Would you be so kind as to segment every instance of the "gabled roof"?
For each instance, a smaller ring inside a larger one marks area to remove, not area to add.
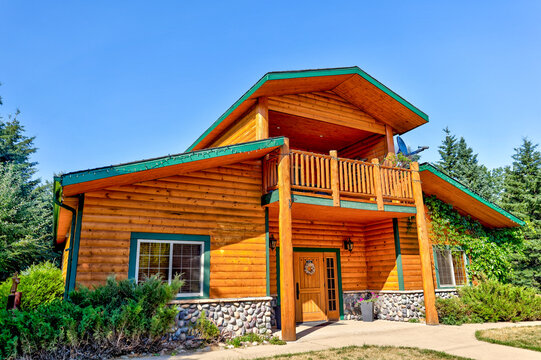
[[[343,98],[375,118],[392,126],[399,135],[403,133],[428,122],[428,116],[396,93],[356,66],[354,67],[277,72],[270,72],[265,75],[254,85],[221,116],[189,147],[187,151],[203,148],[253,105],[258,97],[267,96],[274,96],[331,90]]]
[[[525,222],[491,202],[485,199],[471,190],[466,186],[448,175],[433,165],[428,163],[424,163],[420,165],[420,174],[423,192],[429,195],[434,195],[443,201],[451,205],[459,212],[478,220],[483,225],[492,228],[512,227],[525,225]]]
[[[284,144],[284,137],[277,137],[263,140],[201,150],[122,164],[68,173],[54,178],[54,194],[55,198],[54,213],[54,235],[56,240],[58,229],[65,229],[69,228],[58,223],[59,219],[65,222],[71,219],[67,211],[56,204],[64,197],[68,197],[112,186],[119,186],[200,170],[207,168],[226,165],[244,161],[259,159]]]

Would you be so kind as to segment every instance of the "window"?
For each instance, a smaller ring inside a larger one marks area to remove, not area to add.
[[[465,253],[461,250],[439,249],[434,249],[436,268],[440,287],[441,286],[456,286],[465,285],[467,281],[466,269],[465,265],[466,261]]]
[[[169,283],[178,273],[184,283],[177,297],[208,297],[209,263],[210,240],[208,236],[190,235],[132,233],[130,249],[130,260],[129,277],[135,279],[136,282],[141,282],[156,274]]]

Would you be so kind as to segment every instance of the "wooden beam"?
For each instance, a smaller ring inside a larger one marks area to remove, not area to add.
[[[384,211],[383,197],[383,193],[381,177],[381,170],[379,164],[379,160],[377,159],[372,159],[372,164],[374,164],[373,170],[374,182],[374,189],[376,197],[377,207],[378,211]]]
[[[269,125],[268,121],[269,117],[268,112],[268,97],[259,97],[256,108],[256,140],[268,139],[269,135]]]
[[[438,316],[435,305],[435,295],[434,284],[432,275],[431,250],[428,235],[428,230],[426,221],[421,182],[419,171],[419,164],[416,162],[411,162],[410,169],[412,170],[413,194],[417,211],[416,218],[420,258],[421,256],[421,270],[424,295],[426,324],[431,325],[435,325],[439,324]]]
[[[281,328],[282,340],[289,341],[296,341],[295,306],[295,298],[294,277],[292,232],[291,193],[290,163],[289,148],[289,139],[285,139],[285,143],[280,149],[280,153],[278,169],[279,209],[279,231],[280,253],[280,290],[281,312]]]
[[[393,136],[393,130],[391,126],[387,125],[385,125],[385,130],[387,149],[387,153],[395,153],[395,150]]]
[[[338,160],[338,156],[336,150],[330,150],[331,162],[331,173],[330,175],[333,203],[334,206],[340,206],[340,194],[339,183]]]

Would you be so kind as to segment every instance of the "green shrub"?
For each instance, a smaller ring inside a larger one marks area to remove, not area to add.
[[[21,305],[21,309],[27,311],[35,309],[41,304],[49,303],[56,299],[62,298],[64,290],[64,283],[62,275],[62,271],[51,262],[44,262],[44,263],[33,265],[20,274],[20,283],[18,287],[18,291],[22,292]],[[7,302],[7,297],[10,293],[12,282],[11,277],[0,285],[0,308],[5,309]]]
[[[203,339],[207,342],[211,342],[219,339],[220,334],[220,330],[212,321],[207,318],[205,311],[202,311],[200,316],[195,323],[194,330],[196,334],[199,338]]]
[[[436,305],[440,321],[445,324],[458,325],[465,323],[482,322],[515,321],[541,320],[541,297],[537,296],[534,289],[515,286],[508,284],[503,284],[492,280],[490,281],[484,281],[477,285],[472,287],[468,286],[459,289],[459,297],[450,299],[437,299]]]
[[[182,283],[177,277],[169,286],[156,277],[152,277],[139,285],[129,280],[117,281],[113,278],[108,279],[106,284],[92,290],[85,288],[72,292],[68,301],[54,300],[31,311],[0,311],[0,358],[13,358],[17,357],[34,358],[62,358],[71,357],[81,359],[106,358],[133,352],[151,351],[160,350],[164,335],[170,330],[177,310],[166,305],[179,290]]]

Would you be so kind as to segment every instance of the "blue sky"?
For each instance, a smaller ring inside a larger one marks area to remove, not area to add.
[[[539,144],[541,131],[541,1],[413,1],[349,2],[238,1],[213,3],[170,1],[61,1],[49,2],[0,0],[0,94],[4,101],[0,114],[6,115],[18,108],[23,112],[19,117],[39,149],[33,160],[39,162],[39,176],[50,180],[54,173],[78,170],[182,152],[215,120],[267,71],[350,66],[357,65],[430,115],[430,123],[403,136],[410,146],[427,145],[431,148],[423,154],[423,160],[438,160],[437,148],[442,138],[442,128],[448,125],[454,133],[464,137],[479,155],[479,160],[490,168],[510,164],[514,146],[518,147],[525,135]]]

